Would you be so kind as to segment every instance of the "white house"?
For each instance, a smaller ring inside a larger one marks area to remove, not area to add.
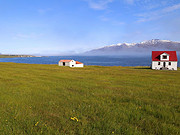
[[[178,62],[177,58],[176,51],[152,51],[152,63],[151,67],[152,69],[161,70],[177,70],[177,62]]]
[[[80,62],[73,60],[60,60],[58,65],[60,66],[64,66],[75,67],[84,67],[84,64]]]

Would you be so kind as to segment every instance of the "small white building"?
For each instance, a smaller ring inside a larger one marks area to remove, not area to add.
[[[177,70],[177,62],[178,62],[177,58],[176,51],[152,51],[152,64],[151,68],[153,69],[160,70]]]
[[[60,66],[64,66],[75,67],[84,67],[84,64],[80,62],[73,60],[60,60],[58,65]]]

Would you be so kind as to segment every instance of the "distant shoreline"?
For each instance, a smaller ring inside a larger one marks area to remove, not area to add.
[[[84,65],[104,66],[118,66],[127,67],[146,66],[150,66],[151,64],[151,57],[112,57],[98,57],[92,56],[94,57],[88,56],[58,56],[54,57],[48,56],[50,57],[42,56],[35,56],[31,57],[30,55],[10,55],[12,56],[6,55],[6,56],[2,58],[2,55],[0,55],[1,57],[0,62],[8,62],[19,63],[36,64],[44,64],[49,65],[54,64],[58,64],[59,60],[64,59],[64,60],[69,59],[73,59],[81,62],[85,64]],[[178,63],[178,67],[180,67],[180,63]],[[7,59],[2,59],[4,58],[6,58]]]
[[[10,58],[23,57],[35,57],[37,56],[29,55],[10,55],[2,54],[1,53],[0,58]]]

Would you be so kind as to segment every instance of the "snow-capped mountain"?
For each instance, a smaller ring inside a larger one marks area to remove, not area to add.
[[[86,52],[86,54],[93,55],[107,55],[111,54],[114,55],[122,55],[139,54],[151,54],[151,51],[164,50],[169,50],[180,51],[180,42],[176,42],[167,40],[153,39],[151,40],[149,40],[138,43],[120,43],[112,45],[106,46],[100,48],[94,49],[90,51]]]

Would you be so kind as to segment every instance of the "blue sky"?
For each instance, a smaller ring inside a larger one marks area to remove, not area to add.
[[[125,42],[131,43],[132,42],[139,42],[152,39],[162,39],[167,40],[180,41],[180,0],[0,0],[0,53],[9,54],[29,54],[52,55],[58,55],[80,53],[89,50],[107,45]]]

